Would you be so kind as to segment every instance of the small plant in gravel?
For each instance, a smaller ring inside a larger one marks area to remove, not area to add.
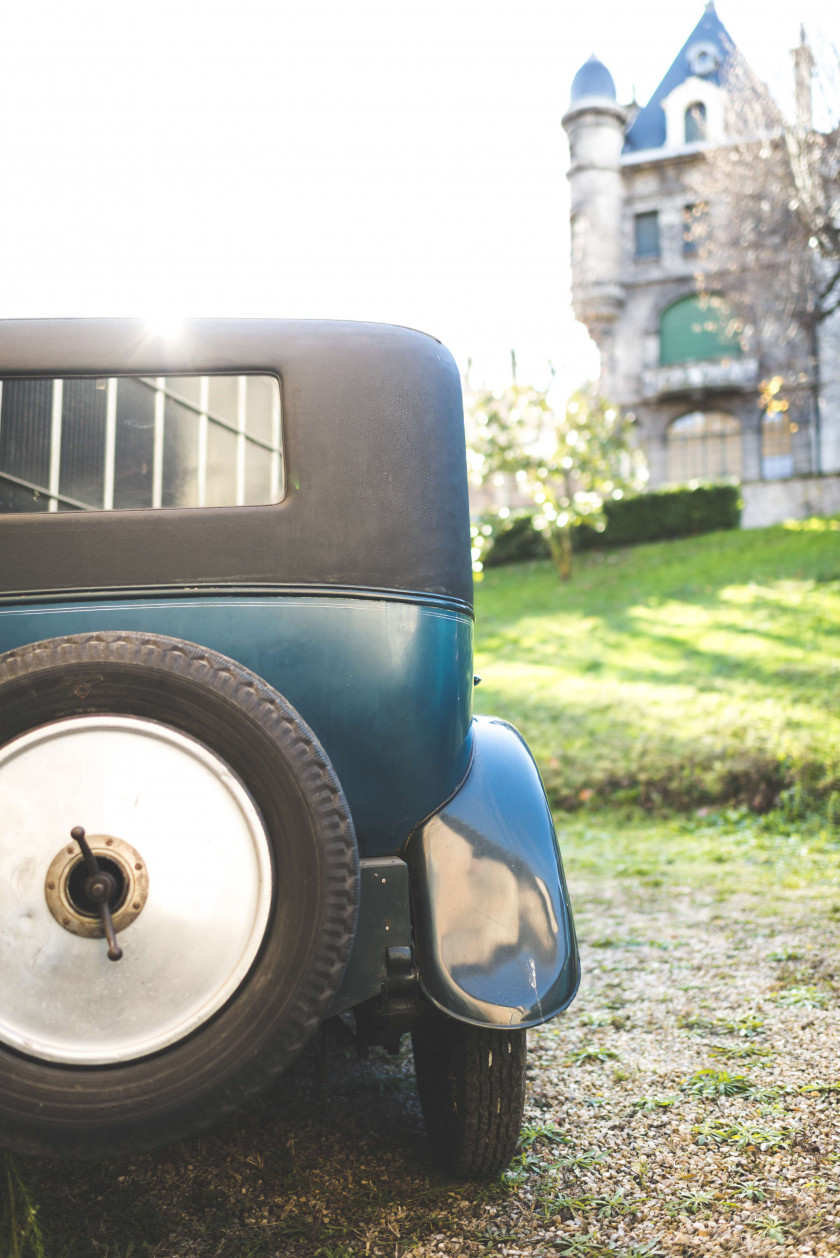
[[[595,1234],[591,1233],[583,1236],[553,1241],[553,1252],[566,1258],[660,1258],[664,1253],[659,1241],[655,1238],[638,1244],[632,1244],[627,1248],[621,1248],[613,1241],[601,1241]]]
[[[646,946],[647,941],[633,937],[622,938],[609,936],[590,941],[590,947],[598,949],[619,948],[633,948]]]
[[[743,1043],[745,1044],[719,1045],[711,1045],[710,1052],[713,1057],[729,1060],[755,1060],[775,1056],[774,1050],[766,1046],[753,1043]]]
[[[9,1153],[3,1153],[3,1177],[5,1181],[5,1197],[0,1208],[0,1237],[5,1233],[5,1239],[0,1244],[0,1250],[5,1258],[46,1258],[45,1241],[37,1218],[38,1210],[21,1176],[15,1158]]]
[[[737,1035],[741,1038],[751,1038],[764,1033],[765,1020],[755,1015],[749,1014],[738,1018],[712,1017],[700,1012],[693,1012],[677,1016],[677,1026],[700,1034],[707,1033],[724,1033]]]
[[[526,1149],[538,1143],[570,1144],[573,1142],[571,1137],[555,1124],[551,1123],[524,1125],[521,1130],[519,1140],[519,1149]]]
[[[829,1002],[828,993],[813,985],[807,986],[794,986],[771,993],[768,998],[773,1002],[781,1006],[817,1008],[825,1008]]]
[[[487,1227],[477,1229],[473,1234],[476,1239],[488,1241],[488,1247],[482,1251],[482,1258],[486,1255],[487,1258],[498,1253],[497,1245],[518,1240],[515,1232],[507,1232],[501,1228],[492,1225]]]
[[[678,1015],[676,1020],[678,1028],[698,1032],[705,1032],[714,1030],[717,1026],[717,1020],[701,1013],[693,1012]]]
[[[569,1065],[581,1065],[607,1061],[618,1058],[619,1054],[613,1050],[602,1046],[584,1045],[581,1049],[570,1055],[564,1064]]]
[[[661,1258],[666,1253],[657,1237],[638,1244],[631,1245],[625,1252],[625,1258]]]
[[[747,1121],[740,1121],[721,1118],[713,1118],[692,1127],[692,1132],[697,1134],[699,1144],[709,1144],[732,1143],[740,1147],[756,1147],[762,1150],[779,1147],[787,1147],[797,1128],[783,1123],[779,1128],[766,1128]]]
[[[795,949],[786,948],[770,952],[765,959],[771,962],[784,963],[801,960],[803,953]]]
[[[782,1096],[787,1095],[796,1090],[789,1086],[779,1084],[764,1086],[751,1086],[745,1094],[747,1099],[765,1105],[769,1105],[779,1100]]]
[[[585,1013],[580,1020],[583,1025],[600,1028],[608,1025],[615,1030],[626,1030],[630,1023],[629,1014],[617,1012]]]
[[[732,1193],[732,1197],[737,1200],[744,1200],[752,1202],[762,1202],[766,1199],[767,1193],[756,1180],[747,1180],[745,1181],[740,1181]]]
[[[684,1213],[697,1214],[701,1212],[707,1212],[714,1199],[714,1195],[711,1191],[697,1189],[679,1194],[677,1202],[677,1210]]]
[[[540,1211],[545,1218],[552,1218],[558,1215],[566,1217],[573,1217],[587,1210],[588,1200],[586,1196],[577,1197],[562,1193],[557,1193],[552,1190],[545,1189],[537,1194]]]
[[[540,1173],[545,1169],[540,1155],[530,1147],[525,1147],[513,1159],[508,1170],[503,1173],[503,1179],[509,1184],[517,1184],[522,1182],[529,1173],[536,1172]]]
[[[829,1193],[836,1191],[834,1185],[829,1185],[828,1181],[823,1176],[818,1176],[811,1180],[805,1181],[800,1185],[804,1189],[815,1189],[819,1191],[824,1191],[828,1188]]]
[[[633,1103],[633,1108],[642,1111],[655,1111],[659,1109],[667,1109],[677,1104],[680,1098],[675,1095],[665,1095],[661,1096],[645,1096],[637,1098]]]
[[[765,1019],[753,1014],[748,1014],[736,1019],[724,1019],[721,1024],[722,1028],[742,1038],[751,1038],[755,1036],[764,1034],[765,1028]]]
[[[611,1195],[594,1196],[592,1200],[599,1218],[611,1218],[614,1214],[623,1215],[635,1213],[638,1203],[626,1197],[626,1190],[622,1188]]]
[[[640,1245],[631,1245],[628,1249],[621,1248],[613,1241],[602,1242],[593,1233],[585,1236],[556,1240],[550,1252],[564,1258],[656,1258],[664,1253],[657,1242],[645,1242]]]
[[[776,1217],[771,1215],[761,1215],[748,1220],[748,1226],[759,1234],[767,1239],[782,1243],[785,1239],[784,1223]]]
[[[567,1258],[611,1258],[615,1253],[614,1247],[609,1244],[602,1243],[595,1234],[587,1234],[566,1239],[561,1239],[556,1242],[556,1253]]]
[[[558,1160],[555,1164],[559,1169],[572,1171],[576,1176],[581,1170],[590,1169],[605,1160],[608,1155],[604,1152],[593,1148],[582,1153]]]
[[[650,1174],[650,1163],[646,1158],[641,1157],[632,1163],[632,1172],[635,1179],[641,1184],[645,1183]]]
[[[729,1071],[706,1068],[697,1071],[682,1083],[682,1090],[694,1095],[715,1097],[741,1095],[748,1093],[752,1085],[749,1079],[742,1075],[733,1075]]]
[[[799,1090],[802,1094],[816,1094],[823,1095],[840,1092],[840,1078],[830,1083],[820,1081],[816,1081],[812,1084],[802,1086]]]

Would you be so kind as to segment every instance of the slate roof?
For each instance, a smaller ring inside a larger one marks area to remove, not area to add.
[[[705,11],[678,54],[648,103],[640,110],[626,134],[623,152],[628,153],[663,147],[666,136],[666,121],[661,102],[680,84],[693,75],[688,56],[689,49],[698,43],[714,45],[720,54],[717,67],[705,76],[709,81],[721,85],[725,72],[725,62],[734,52],[734,42],[719,18],[713,3],[709,3]]]

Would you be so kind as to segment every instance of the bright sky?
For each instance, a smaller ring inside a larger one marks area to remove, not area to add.
[[[0,237],[0,317],[64,315],[236,315],[373,319],[419,327],[448,343],[463,369],[472,357],[476,375],[498,383],[507,378],[509,349],[516,348],[522,379],[544,380],[549,358],[571,387],[596,368],[590,344],[569,314],[567,148],[561,122],[574,72],[593,50],[613,71],[620,100],[648,98],[703,11],[702,0],[671,0],[671,4],[511,0],[359,0],[258,3],[254,0],[152,0],[137,6],[114,0],[30,0],[6,5],[0,25],[0,143],[5,190]],[[717,11],[754,68],[773,88],[785,90],[799,23],[840,41],[834,0],[720,0]]]

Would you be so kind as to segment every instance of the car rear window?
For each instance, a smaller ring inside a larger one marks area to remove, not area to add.
[[[274,503],[284,496],[280,386],[275,375],[217,375],[38,378],[8,378],[0,381],[0,513],[236,506]]]

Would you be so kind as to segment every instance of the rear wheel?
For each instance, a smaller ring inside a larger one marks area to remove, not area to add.
[[[412,1031],[412,1038],[417,1084],[427,1130],[437,1160],[447,1172],[459,1178],[478,1179],[495,1176],[509,1165],[518,1141],[525,1099],[526,1037],[525,1030],[500,1030],[464,1024],[434,1011],[419,1020]]]
[[[243,1102],[291,1062],[317,1027],[340,979],[354,937],[359,860],[351,818],[329,759],[297,712],[262,680],[225,657],[185,642],[151,635],[102,633],[51,640],[0,656],[0,791],[4,815],[0,840],[0,1141],[24,1153],[98,1155],[139,1149],[199,1131]],[[70,836],[80,826],[106,885],[117,949],[106,946],[97,893],[78,840]]]

